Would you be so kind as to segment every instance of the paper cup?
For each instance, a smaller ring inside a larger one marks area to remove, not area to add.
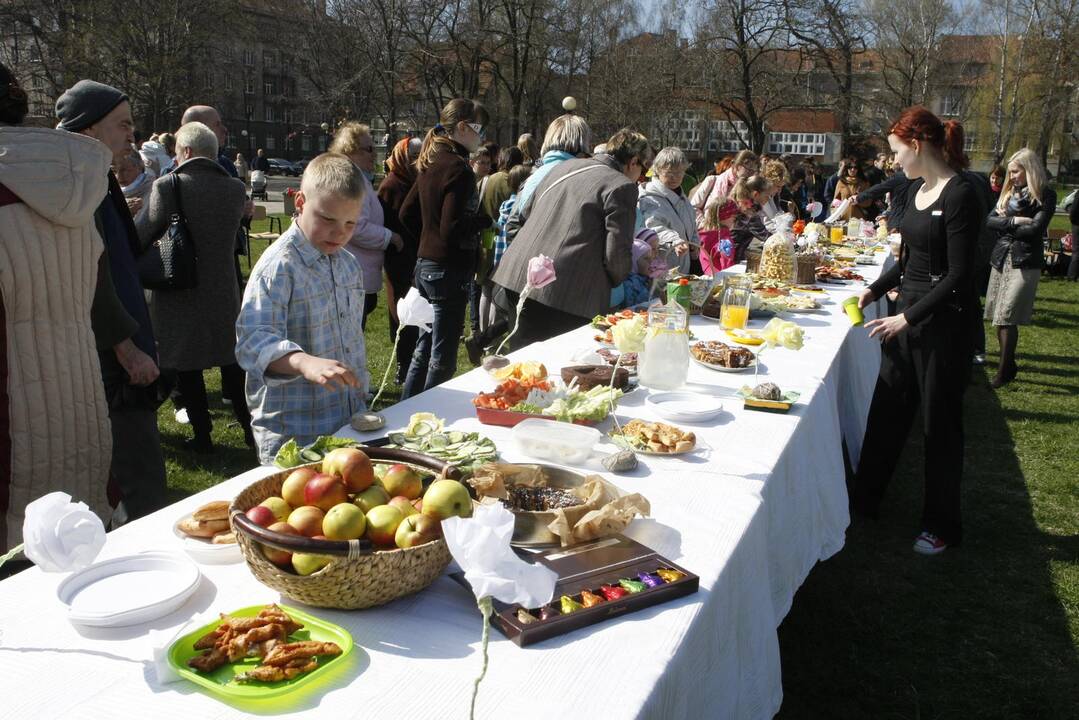
[[[842,303],[844,310],[850,319],[853,326],[859,326],[863,325],[864,317],[862,310],[859,306],[859,298],[855,296],[847,299]]]

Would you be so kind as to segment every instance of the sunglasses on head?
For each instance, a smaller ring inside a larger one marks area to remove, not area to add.
[[[485,130],[482,124],[476,123],[467,123],[468,127],[470,127],[475,133],[481,137],[485,136]]]

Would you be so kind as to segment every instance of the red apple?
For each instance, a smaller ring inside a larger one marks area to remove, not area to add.
[[[282,486],[281,495],[288,504],[294,508],[305,504],[304,488],[309,480],[318,475],[318,471],[314,468],[310,467],[303,467],[295,470],[285,479]]]
[[[266,528],[278,521],[271,509],[263,505],[257,505],[246,512],[247,518],[257,525]]]
[[[382,479],[382,485],[391,497],[398,495],[411,499],[419,498],[422,494],[422,480],[419,474],[409,466],[402,464],[394,464],[386,473]]]
[[[369,457],[363,452],[355,448],[336,448],[325,456],[322,463],[322,469],[323,473],[342,479],[350,493],[358,493],[368,488],[374,482],[374,470]]]
[[[312,537],[323,533],[323,521],[325,514],[320,508],[314,506],[306,505],[297,508],[288,516],[288,524],[298,531],[298,533],[307,537]]]
[[[388,505],[380,505],[371,509],[366,515],[366,536],[377,546],[395,546],[395,535],[399,525],[405,519],[401,511]]]
[[[318,474],[307,482],[304,488],[305,504],[317,507],[325,512],[337,504],[348,501],[346,486],[341,479],[325,474]]]
[[[405,518],[400,524],[395,534],[396,545],[400,548],[406,548],[424,544],[433,540],[438,539],[441,535],[441,527],[439,522],[425,515],[417,514]]]
[[[289,567],[291,564],[292,553],[263,545],[262,551],[267,560],[281,567]],[[296,529],[285,522],[276,522],[269,526],[268,530],[288,535],[299,535]]]
[[[412,501],[408,498],[403,496],[395,496],[389,500],[387,504],[398,508],[405,517],[420,513],[412,504]]]
[[[285,522],[292,508],[284,499],[278,496],[272,496],[261,502],[260,505],[264,506],[271,510],[277,521],[281,522]]]

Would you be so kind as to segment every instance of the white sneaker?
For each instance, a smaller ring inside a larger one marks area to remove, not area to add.
[[[973,357],[973,365],[986,365],[986,354],[975,354]]]
[[[184,425],[190,424],[190,422],[186,408],[181,408],[175,412],[175,419],[177,423]]]
[[[925,555],[934,555],[942,553],[948,547],[946,543],[936,536],[928,532],[924,531],[916,538],[912,549],[917,553]]]

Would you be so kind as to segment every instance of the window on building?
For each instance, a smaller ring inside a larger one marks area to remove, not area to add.
[[[265,148],[267,150],[276,150],[276,139],[273,135],[269,135],[266,137]]]
[[[964,152],[971,152],[976,150],[977,136],[974,132],[964,132]]]
[[[277,86],[276,81],[272,78],[264,78],[264,94],[267,96],[273,96],[277,94]]]
[[[311,148],[311,136],[304,134],[301,138],[301,149],[304,151],[309,151]]]
[[[826,135],[822,133],[801,133],[771,132],[768,136],[768,151],[772,154],[781,154],[788,153],[796,155],[823,155],[825,151]]]
[[[233,77],[231,73],[225,73],[224,78],[224,86],[226,91],[233,91]]]
[[[275,62],[275,53],[271,50],[267,50],[263,52],[263,63],[264,67],[272,67]]]
[[[264,120],[267,122],[275,122],[275,114],[273,106],[269,105],[264,106]]]
[[[244,90],[245,94],[254,95],[255,93],[255,79],[248,75],[245,79],[245,85]]]
[[[953,89],[945,94],[941,102],[941,114],[947,116],[956,116],[960,114],[962,105],[963,97],[962,92],[957,89]]]
[[[253,67],[255,64],[255,52],[249,49],[243,49],[243,64],[246,66]]]
[[[745,146],[741,139],[747,136],[747,127],[743,122],[739,121],[732,122],[723,120],[712,120],[709,125],[710,138],[709,149],[715,152],[737,152]]]
[[[214,86],[214,77],[212,71],[206,71],[204,75],[204,88],[208,89],[212,89]]]

